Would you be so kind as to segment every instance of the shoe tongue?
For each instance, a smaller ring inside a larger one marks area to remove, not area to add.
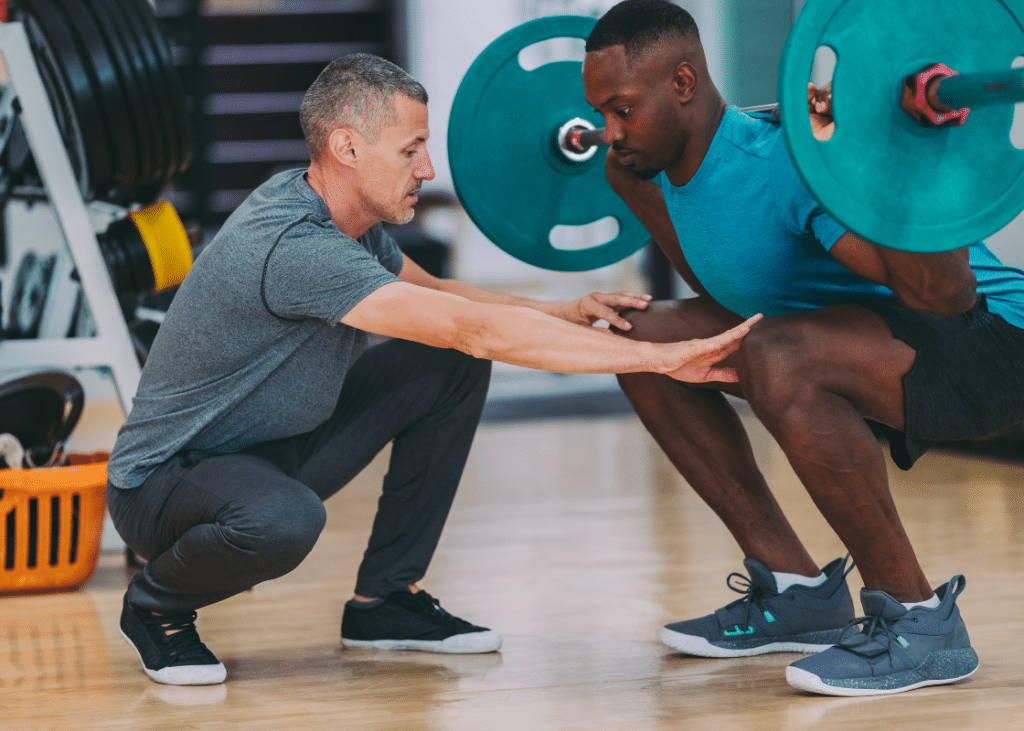
[[[861,589],[861,602],[865,614],[869,616],[879,616],[887,620],[894,620],[903,616],[907,611],[906,607],[885,592],[874,590]]]
[[[777,586],[775,578],[772,572],[765,566],[755,559],[749,558],[745,558],[743,562],[749,576],[752,586],[762,589],[766,589],[772,592],[777,592]]]

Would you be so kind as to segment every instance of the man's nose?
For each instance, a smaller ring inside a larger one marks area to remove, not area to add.
[[[423,160],[417,169],[415,175],[418,180],[432,180],[435,176],[435,171],[432,164],[429,153],[425,152]]]
[[[613,145],[617,142],[623,141],[626,137],[624,129],[614,115],[605,115],[605,144]]]

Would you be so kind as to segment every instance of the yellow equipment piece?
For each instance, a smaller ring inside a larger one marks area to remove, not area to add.
[[[193,263],[191,245],[183,225],[176,211],[170,203],[162,200],[128,213],[146,246],[152,268],[154,280],[154,292],[158,292],[181,284]]]

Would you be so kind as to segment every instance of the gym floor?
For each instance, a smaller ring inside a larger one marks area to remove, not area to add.
[[[724,586],[727,573],[741,570],[741,555],[725,530],[672,469],[634,416],[486,421],[481,428],[445,535],[424,586],[456,614],[501,632],[505,643],[500,653],[468,657],[342,649],[338,623],[367,536],[386,462],[385,454],[329,503],[329,524],[315,550],[294,573],[200,612],[199,632],[229,670],[226,685],[192,688],[151,683],[116,630],[121,598],[130,571],[117,551],[103,553],[93,579],[79,592],[3,597],[0,645],[0,705],[4,729],[208,729],[468,731],[507,729],[518,731],[718,729],[1013,729],[1024,728],[1021,610],[1024,600],[1024,499],[1022,467],[947,454],[929,454],[910,473],[890,470],[897,502],[933,586],[963,572],[969,583],[959,601],[982,664],[966,683],[889,697],[825,698],[794,691],[783,678],[792,654],[732,660],[693,658],[674,653],[658,642],[659,627],[668,622],[704,614],[739,596]],[[747,417],[759,462],[812,553],[822,564],[843,553],[769,436]],[[856,570],[849,576],[854,592],[861,586]]]

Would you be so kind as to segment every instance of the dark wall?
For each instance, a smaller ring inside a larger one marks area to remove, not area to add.
[[[183,217],[199,221],[206,229],[216,229],[250,191],[278,171],[308,165],[308,156],[298,119],[298,107],[304,92],[327,63],[337,57],[355,51],[375,53],[404,66],[404,3],[399,0],[292,0],[271,4],[252,2],[211,3],[198,0],[156,0],[157,17],[168,34],[189,101],[194,144],[192,163],[166,193]]]

